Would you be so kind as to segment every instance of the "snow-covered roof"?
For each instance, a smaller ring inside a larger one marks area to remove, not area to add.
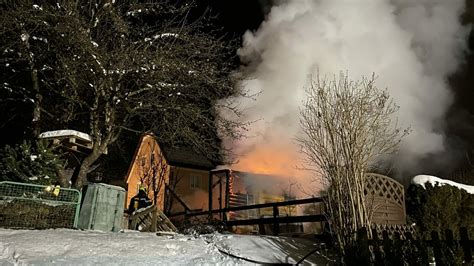
[[[75,137],[84,141],[91,142],[92,142],[92,137],[89,135],[85,133],[74,130],[70,130],[68,129],[66,130],[60,130],[50,131],[44,132],[39,135],[39,138],[51,138],[70,137]]]
[[[471,194],[474,194],[474,186],[463,184],[458,183],[453,181],[442,179],[438,177],[427,175],[417,175],[412,179],[412,183],[420,185],[424,188],[426,183],[429,183],[434,186],[437,185],[441,186],[443,185],[447,185],[454,186],[460,189],[462,189],[466,191]]]

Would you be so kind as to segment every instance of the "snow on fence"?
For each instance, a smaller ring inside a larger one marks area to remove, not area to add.
[[[9,228],[32,228],[36,229],[59,228],[73,228],[77,227],[81,198],[81,194],[78,190],[65,188],[24,183],[4,181],[0,183],[0,227]]]

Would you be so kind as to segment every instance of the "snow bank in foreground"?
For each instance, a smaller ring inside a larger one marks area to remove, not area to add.
[[[194,237],[188,235],[158,236],[153,233],[143,233],[128,230],[123,233],[61,229],[53,230],[20,230],[0,229],[0,265],[49,265],[53,264],[68,265],[217,265],[251,264],[247,262],[221,253],[219,249],[235,255],[258,261],[276,263],[294,263],[314,248],[315,243],[308,240],[265,236],[252,236],[213,234]],[[307,262],[326,265],[324,258],[315,253]]]
[[[235,264],[236,260],[223,255],[213,246],[206,243],[204,239],[188,237],[183,235],[175,236],[157,236],[151,233],[130,232],[120,233],[108,233],[97,231],[84,231],[63,229],[55,230],[12,230],[0,229],[0,265],[28,264],[41,265],[57,264],[62,265],[102,265],[106,264],[123,265],[156,265],[185,264],[189,265],[204,264]]]
[[[462,189],[466,191],[471,194],[474,194],[474,186],[473,186],[457,183],[453,181],[442,179],[434,176],[426,175],[417,175],[412,179],[412,183],[420,185],[424,188],[426,183],[429,183],[434,186],[438,184],[438,185],[442,186],[443,185],[449,185],[454,186],[460,189]]]

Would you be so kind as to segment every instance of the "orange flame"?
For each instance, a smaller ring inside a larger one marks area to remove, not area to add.
[[[242,171],[255,173],[289,177],[299,177],[305,174],[304,171],[297,169],[302,166],[301,164],[301,155],[295,151],[295,146],[281,144],[277,145],[273,144],[274,145],[260,145],[255,149],[248,153],[241,156],[237,164],[232,168]]]
[[[268,179],[268,186],[281,185],[283,179],[289,186],[296,185],[295,191],[300,198],[305,197],[309,194],[313,195],[320,192],[322,186],[318,180],[318,174],[312,171],[304,170],[304,155],[300,152],[298,147],[293,143],[284,138],[270,138],[266,142],[259,143],[249,152],[240,155],[238,162],[231,167],[238,171],[275,176],[276,179]],[[234,185],[233,190],[239,190]],[[238,188],[242,190],[244,188]]]

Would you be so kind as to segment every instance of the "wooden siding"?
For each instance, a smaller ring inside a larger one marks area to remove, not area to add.
[[[199,209],[204,210],[208,210],[208,193],[209,189],[208,187],[209,171],[189,168],[183,167],[173,167],[173,178],[177,178],[178,181],[175,188],[173,188],[175,192],[188,207],[193,210]],[[192,187],[192,180],[193,178],[197,181],[196,186]],[[176,202],[173,202],[173,205],[176,205]],[[176,208],[172,208],[172,210],[176,210]]]
[[[149,134],[147,134],[142,136],[141,140],[137,149],[134,156],[132,163],[127,174],[126,180],[127,184],[127,188],[126,208],[128,208],[131,198],[135,196],[138,192],[139,187],[141,183],[140,179],[144,174],[144,169],[150,169],[150,164],[151,162],[150,157],[153,153],[155,158],[162,160],[162,163],[167,164],[166,161],[154,136]],[[155,205],[163,211],[164,205],[164,184],[159,194],[157,202]],[[165,182],[168,183],[169,171],[169,166],[167,166],[165,171],[167,171],[166,176]],[[149,198],[153,199],[153,191],[148,191]]]

